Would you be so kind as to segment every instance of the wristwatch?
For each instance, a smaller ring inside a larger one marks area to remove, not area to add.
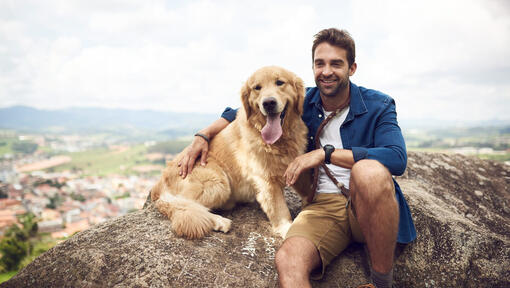
[[[324,146],[323,147],[323,148],[325,152],[325,164],[331,164],[331,154],[335,151],[335,147],[332,145],[328,144]]]

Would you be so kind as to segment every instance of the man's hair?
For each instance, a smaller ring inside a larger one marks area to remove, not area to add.
[[[345,30],[341,30],[334,28],[328,28],[330,29],[325,29],[315,34],[312,49],[312,62],[314,59],[314,55],[316,47],[321,43],[326,42],[333,46],[345,49],[347,53],[347,57],[349,68],[355,61],[355,45],[354,41],[349,33]]]

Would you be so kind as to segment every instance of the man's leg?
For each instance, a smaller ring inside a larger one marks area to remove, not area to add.
[[[309,240],[303,237],[296,237],[287,238],[277,252],[275,258],[275,262],[279,277],[280,287],[311,287],[310,279],[310,275],[313,270],[321,266],[321,259],[318,251],[314,244]]]
[[[398,231],[399,215],[398,205],[395,196],[395,189],[390,172],[380,162],[373,160],[360,160],[352,167],[350,184],[351,196],[357,219],[361,230],[364,236],[370,255],[372,270],[379,274],[389,274],[392,270],[394,253]]]

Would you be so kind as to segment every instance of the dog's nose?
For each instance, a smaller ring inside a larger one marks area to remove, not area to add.
[[[277,102],[276,98],[272,97],[267,97],[269,98],[264,99],[263,104],[262,102],[264,109],[265,109],[267,113],[274,113],[276,109],[277,103]]]

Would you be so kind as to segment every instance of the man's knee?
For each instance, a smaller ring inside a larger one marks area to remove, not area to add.
[[[286,240],[278,250],[275,256],[275,265],[280,276],[290,273],[307,274],[316,266],[320,263],[320,257],[319,257],[315,247],[309,240],[299,237],[294,237]]]
[[[393,181],[389,170],[377,160],[360,160],[354,164],[351,170],[351,191],[357,195],[352,198],[361,198],[366,201],[374,200],[375,201],[380,197],[393,197],[394,191]]]
[[[289,254],[287,250],[283,245],[280,249],[277,250],[275,257],[275,265],[278,271],[282,270],[286,267],[285,266],[289,264]]]

